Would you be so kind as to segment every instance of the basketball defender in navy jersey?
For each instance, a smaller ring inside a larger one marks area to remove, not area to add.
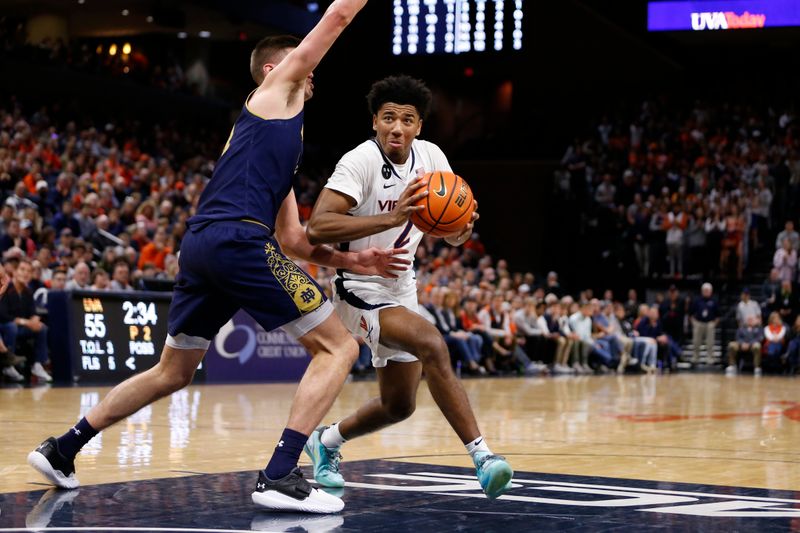
[[[180,269],[169,314],[168,337],[159,364],[117,386],[75,426],[59,439],[49,438],[27,457],[30,464],[50,481],[63,488],[76,488],[73,460],[81,447],[100,431],[157,400],[189,384],[214,335],[241,307],[268,331],[280,327],[297,338],[314,356],[299,386],[286,427],[265,470],[260,472],[252,498],[256,504],[269,509],[324,513],[337,512],[345,506],[340,499],[311,487],[297,467],[297,460],[308,437],[331,406],[357,356],[357,344],[335,314],[316,282],[283,254],[336,268],[346,268],[370,275],[395,277],[394,271],[404,270],[409,262],[397,256],[406,250],[369,250],[347,254],[325,246],[311,246],[300,223],[291,182],[301,155],[304,102],[313,95],[313,69],[367,0],[335,0],[304,41],[283,37],[265,38],[251,56],[251,73],[259,87],[252,93],[232,131],[182,243]]]

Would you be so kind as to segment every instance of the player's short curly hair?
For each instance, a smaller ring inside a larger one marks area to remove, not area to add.
[[[265,77],[262,68],[264,64],[275,61],[280,53],[287,49],[295,48],[300,44],[301,40],[295,36],[287,35],[272,35],[264,38],[257,43],[251,54],[250,67],[251,75],[256,84],[260,85],[263,81]]]
[[[415,107],[421,119],[425,120],[429,114],[432,102],[432,93],[423,81],[404,75],[388,77],[374,83],[367,96],[367,101],[370,113],[376,115],[381,106],[389,102],[401,105],[411,105]]]

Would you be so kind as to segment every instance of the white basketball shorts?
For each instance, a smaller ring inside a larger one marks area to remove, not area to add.
[[[336,311],[344,324],[352,334],[362,338],[372,351],[372,363],[375,368],[385,367],[388,361],[403,362],[417,361],[416,357],[410,353],[390,348],[380,344],[380,322],[379,315],[381,310],[396,307],[404,307],[415,313],[419,311],[415,280],[389,282],[385,285],[375,282],[344,279],[337,276],[332,280],[334,296],[332,300]]]

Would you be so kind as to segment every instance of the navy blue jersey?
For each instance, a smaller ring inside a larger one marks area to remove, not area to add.
[[[206,189],[202,193],[196,213],[188,222],[190,228],[204,225],[210,222],[247,219],[259,222],[274,230],[276,217],[283,201],[291,189],[293,180],[302,152],[303,111],[291,119],[263,119],[250,112],[245,105],[231,132],[230,136]]]

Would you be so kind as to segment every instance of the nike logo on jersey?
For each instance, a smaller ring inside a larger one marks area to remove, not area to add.
[[[395,186],[396,184],[397,183],[394,183],[390,184],[384,184],[383,187],[385,189],[387,189]]]
[[[447,190],[444,175],[440,173],[439,175],[440,179],[440,186],[439,190],[435,191],[435,194],[441,197],[445,197]]]

